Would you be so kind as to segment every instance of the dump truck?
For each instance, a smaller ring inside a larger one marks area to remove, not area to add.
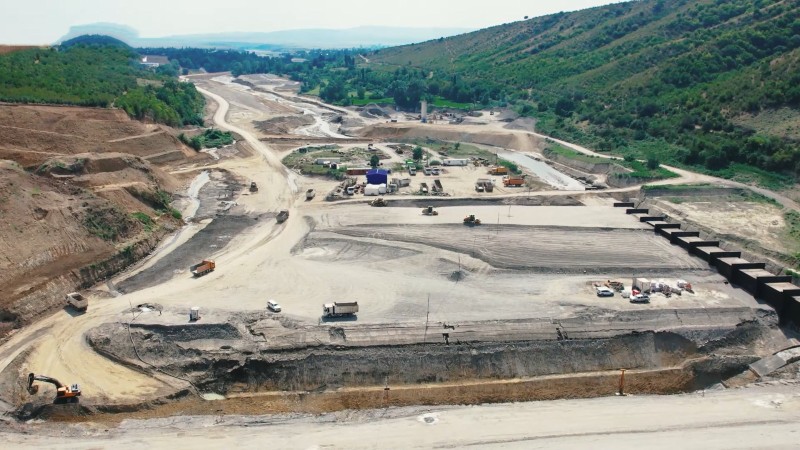
[[[66,304],[76,310],[81,311],[86,311],[88,308],[88,299],[83,296],[80,293],[74,292],[66,294]]]
[[[257,192],[258,190],[257,183],[254,181],[253,180],[250,184],[249,191],[252,192]]]
[[[29,373],[28,377],[27,390],[29,394],[33,395],[38,392],[39,387],[34,381],[39,381],[53,384],[56,388],[56,396],[53,403],[59,404],[69,402],[73,403],[77,403],[79,399],[78,398],[82,393],[78,384],[73,384],[70,386],[65,385],[56,379],[54,378],[43,375],[37,375],[33,373]]]
[[[281,210],[276,217],[277,224],[278,223],[282,223],[284,222],[288,219],[289,215],[289,211],[287,210]]]
[[[470,216],[466,216],[463,220],[463,223],[466,225],[472,226],[481,224],[481,221],[474,216],[476,215],[468,215]]]
[[[425,215],[431,216],[435,216],[439,214],[438,211],[435,210],[433,206],[427,206],[426,208],[422,209],[422,214]]]
[[[316,193],[314,189],[308,189],[306,192],[306,200],[311,200],[315,197]]]
[[[190,270],[194,277],[199,277],[211,272],[215,269],[215,261],[206,259],[199,263],[195,264],[190,267]]]
[[[443,187],[441,182],[439,179],[435,179],[434,182],[433,187],[433,191],[436,192],[440,193],[444,192],[443,189]]]
[[[476,191],[481,192],[492,192],[494,186],[491,180],[483,178],[476,180]]]
[[[428,192],[429,192],[427,183],[421,183],[420,188],[420,192],[423,194],[428,194]]]
[[[517,176],[510,176],[503,179],[504,186],[511,187],[519,187],[524,185],[525,181],[523,177]]]
[[[323,304],[323,317],[334,317],[353,316],[359,311],[358,302],[334,302],[334,303]]]
[[[489,173],[492,175],[506,175],[509,173],[509,169],[507,167],[503,166],[495,166],[490,169]]]

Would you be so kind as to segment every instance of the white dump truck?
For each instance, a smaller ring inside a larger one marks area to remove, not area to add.
[[[82,311],[86,311],[88,308],[88,299],[76,292],[66,294],[66,304],[76,310]]]
[[[358,302],[334,302],[334,303],[323,304],[323,317],[334,317],[353,316],[359,311]]]

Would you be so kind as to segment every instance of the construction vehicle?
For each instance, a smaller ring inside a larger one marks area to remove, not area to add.
[[[443,193],[444,192],[442,184],[440,180],[439,179],[435,179],[434,181],[433,188],[433,192],[439,193]]]
[[[215,261],[206,259],[199,263],[190,266],[190,270],[194,277],[199,277],[211,272],[215,269]]]
[[[495,166],[490,169],[489,173],[492,175],[508,175],[509,171],[508,167],[502,166]]]
[[[504,186],[509,187],[520,187],[524,185],[525,181],[523,177],[517,176],[509,176],[503,179]]]
[[[323,304],[323,317],[336,317],[353,316],[359,311],[358,302],[334,302],[334,303]]]
[[[388,205],[386,201],[381,197],[378,198],[368,203],[372,206],[377,207],[384,207]]]
[[[314,189],[308,189],[306,192],[306,200],[311,200],[315,197],[316,193]]]
[[[481,224],[481,221],[474,216],[476,215],[468,215],[470,216],[466,216],[463,220],[463,223],[466,225],[472,226]]]
[[[252,192],[257,192],[258,190],[257,183],[254,181],[253,180],[250,184],[249,191]]]
[[[427,206],[426,208],[422,209],[422,214],[425,215],[431,216],[435,216],[439,214],[438,211],[435,210],[433,206]]]
[[[289,211],[287,210],[281,210],[276,217],[277,224],[278,223],[282,223],[284,222],[288,219],[289,215]]]
[[[427,183],[421,183],[420,188],[420,192],[423,194],[428,194],[428,187]]]
[[[88,308],[88,299],[84,297],[79,293],[75,292],[66,294],[66,304],[76,310],[85,312]]]
[[[33,382],[39,381],[53,384],[56,388],[56,396],[53,402],[57,404],[68,403],[77,403],[81,395],[81,391],[78,384],[73,384],[70,386],[66,386],[56,379],[51,377],[30,373],[28,376],[28,381],[27,390],[29,394],[33,395],[37,393],[39,389],[38,385]]]
[[[476,186],[475,184],[476,191],[481,192],[492,192],[494,187],[492,181],[488,179],[483,178],[476,180]]]

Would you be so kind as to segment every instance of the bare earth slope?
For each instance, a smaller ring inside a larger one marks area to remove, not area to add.
[[[0,300],[0,335],[13,326],[19,326],[61,305],[66,292],[86,287],[128,265],[152,250],[164,233],[175,228],[180,221],[165,213],[172,194],[180,187],[179,180],[153,165],[207,159],[183,145],[170,128],[133,121],[122,111],[108,109],[26,105],[0,105],[0,261],[0,289],[4,294]]]

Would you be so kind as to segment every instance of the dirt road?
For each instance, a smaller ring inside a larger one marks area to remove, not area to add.
[[[564,232],[537,232],[536,226],[604,227],[628,230],[618,235],[631,236],[641,225],[608,205],[564,207],[493,206],[489,207],[452,206],[435,218],[421,216],[419,208],[371,208],[365,205],[323,202],[321,197],[309,202],[298,201],[299,193],[315,181],[295,175],[281,164],[278,152],[261,142],[251,129],[251,117],[244,112],[259,108],[259,103],[234,86],[204,80],[197,89],[219,105],[212,117],[217,127],[239,134],[253,150],[254,156],[217,162],[219,167],[258,183],[258,193],[239,195],[236,201],[245,219],[254,223],[234,236],[232,232],[205,248],[218,265],[215,271],[201,278],[193,278],[185,268],[194,261],[174,261],[175,267],[163,263],[169,250],[161,251],[141,268],[162,272],[156,282],[117,298],[92,298],[88,313],[72,317],[65,310],[14,335],[0,353],[0,369],[5,369],[14,357],[29,349],[25,367],[82,386],[86,400],[116,402],[143,401],[186,385],[181,381],[160,375],[155,377],[132,371],[93,352],[83,338],[87,331],[105,323],[130,321],[130,307],[146,303],[158,303],[175,324],[186,325],[189,306],[201,306],[210,323],[218,312],[263,311],[267,300],[275,298],[284,306],[284,316],[296,321],[317,323],[321,302],[343,299],[358,299],[363,309],[358,318],[360,324],[386,324],[404,320],[422,323],[429,313],[432,321],[491,319],[498,320],[531,317],[566,317],[589,308],[641,308],[618,299],[598,299],[589,287],[595,276],[632,276],[626,268],[583,256],[586,251],[613,253],[609,258],[622,261],[640,257],[627,254],[649,246],[649,240],[620,239],[599,244],[609,232],[588,229],[586,239],[570,241]],[[668,301],[671,308],[734,306],[755,307],[753,298],[743,298],[706,268],[690,272],[694,281],[698,281],[698,294]],[[538,258],[552,263],[550,255],[563,252],[559,264],[595,268],[607,271],[600,275],[563,276],[501,270],[479,257],[496,253],[505,259]],[[519,242],[547,241],[538,254],[521,245],[517,248],[491,247],[492,239],[506,239],[506,229]],[[694,264],[664,250],[656,263],[669,270],[697,269]],[[464,228],[460,218],[476,211],[487,221],[486,227]],[[289,208],[291,219],[278,225],[269,213]],[[182,235],[166,248],[172,249],[187,239]],[[456,282],[451,278],[456,269],[466,275]],[[668,302],[655,302],[646,308],[663,308]],[[553,191],[534,195],[565,195],[569,192]],[[437,246],[435,240],[452,242],[446,246]],[[468,131],[479,126],[470,125],[458,130]],[[362,228],[361,234],[342,230]],[[462,444],[478,443],[476,436]],[[320,434],[322,443],[330,438]],[[674,278],[685,273],[669,273]]]
[[[462,448],[547,449],[602,448],[627,449],[796,448],[798,436],[796,424],[800,418],[800,396],[796,386],[778,386],[669,396],[609,397],[586,400],[570,400],[444,408],[394,408],[364,411],[348,411],[318,416],[273,416],[259,417],[225,416],[188,417],[123,422],[119,428],[104,431],[78,428],[43,428],[31,434],[0,433],[5,442],[15,448],[39,448],[50,445],[58,437],[60,448],[105,447],[112,442],[115,447],[132,448],[263,448],[266,441],[272,448],[337,448],[360,449],[391,448]]]

